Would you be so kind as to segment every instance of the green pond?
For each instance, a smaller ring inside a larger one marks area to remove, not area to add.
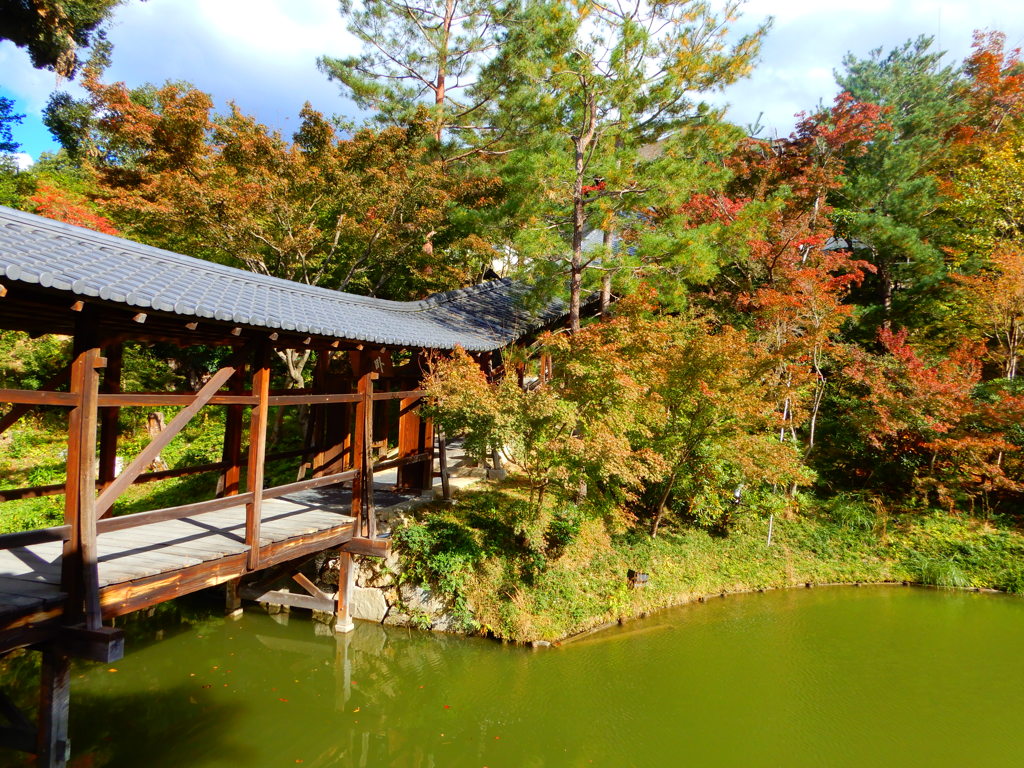
[[[177,631],[135,630],[127,658],[111,667],[90,664],[75,669],[72,697],[73,766],[213,767],[352,766],[409,768],[575,766],[1024,766],[1024,655],[1024,599],[995,595],[907,588],[864,588],[798,590],[729,597],[675,609],[559,647],[531,650],[493,642],[360,624],[350,636],[321,636],[304,616],[294,615],[286,625],[253,609],[238,621],[210,619]]]

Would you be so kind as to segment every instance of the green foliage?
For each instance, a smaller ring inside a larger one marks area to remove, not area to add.
[[[51,70],[64,77],[73,76],[79,64],[78,50],[88,46],[97,29],[107,21],[114,9],[123,0],[36,0],[32,3],[21,0],[0,0],[0,38],[9,40],[19,47],[26,48],[35,67]]]
[[[418,581],[455,590],[444,594],[462,596],[476,621],[499,637],[520,641],[560,639],[616,619],[634,617],[687,600],[729,592],[829,583],[913,582],[927,585],[993,588],[1019,592],[1024,588],[1024,538],[1009,519],[982,524],[940,513],[893,515],[880,509],[873,498],[848,495],[823,502],[800,495],[801,515],[775,517],[773,546],[766,546],[767,523],[761,516],[739,516],[728,538],[700,528],[672,527],[654,540],[636,531],[610,535],[601,520],[565,504],[551,510],[550,519],[572,521],[573,536],[541,568],[530,568],[530,555],[508,523],[523,502],[521,490],[507,484],[499,489],[463,491],[454,507],[424,512],[418,521],[395,535],[408,544],[401,555]],[[628,589],[625,576],[629,568],[649,574],[648,585],[641,589]]]
[[[12,126],[21,123],[25,115],[15,113],[13,100],[5,97],[0,97],[0,154],[16,152],[21,145],[13,140]]]
[[[875,268],[856,299],[866,306],[859,319],[869,339],[881,325],[920,327],[933,321],[932,290],[945,278],[945,265],[941,249],[944,234],[934,229],[932,213],[943,199],[940,182],[933,173],[949,148],[952,128],[963,118],[964,102],[954,96],[958,71],[942,64],[942,54],[932,48],[933,39],[919,36],[888,53],[876,48],[865,60],[849,55],[844,59],[844,71],[837,74],[838,85],[858,100],[886,107],[887,128],[881,132],[862,155],[849,159],[841,190],[835,194],[837,231],[864,244],[862,254]]]

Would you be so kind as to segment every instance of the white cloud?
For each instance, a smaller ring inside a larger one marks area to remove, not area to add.
[[[108,77],[134,86],[171,79],[187,80],[213,95],[221,108],[231,98],[242,110],[288,134],[297,122],[297,113],[306,99],[324,113],[356,116],[355,107],[340,95],[338,87],[315,68],[316,56],[354,54],[359,47],[346,30],[335,0],[132,0],[116,7],[110,38],[116,47]],[[748,32],[769,15],[776,20],[764,43],[761,63],[750,78],[709,99],[717,104],[731,103],[730,118],[746,125],[763,113],[763,121],[772,131],[783,134],[792,130],[794,113],[815,108],[819,101],[830,102],[835,92],[832,74],[848,50],[861,58],[877,47],[888,49],[920,34],[933,35],[957,62],[969,52],[972,29],[997,27],[1007,33],[1010,46],[1024,44],[1024,20],[1018,0],[749,0],[735,30]],[[39,112],[58,83],[52,74],[33,69],[26,54],[7,41],[0,44],[0,84],[18,98],[21,110]],[[80,94],[80,88],[74,84],[68,90]]]
[[[19,170],[26,170],[34,164],[35,160],[29,153],[19,152],[12,155],[16,163]]]
[[[1020,13],[1020,0],[831,0],[827,4],[816,0],[752,0],[746,4],[736,31],[748,31],[770,14],[776,21],[763,43],[761,63],[749,79],[736,84],[712,100],[716,104],[730,103],[728,117],[743,126],[752,123],[761,112],[768,133],[785,135],[793,129],[795,112],[813,109],[820,102],[830,103],[837,90],[832,72],[841,68],[844,55],[849,52],[862,59],[877,47],[887,51],[921,34],[935,37],[937,49],[948,51],[951,63],[959,63],[969,52],[974,29],[998,29],[1006,33],[1009,48],[1024,43],[1024,18]]]

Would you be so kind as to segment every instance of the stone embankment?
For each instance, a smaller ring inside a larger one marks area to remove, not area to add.
[[[444,632],[456,632],[459,626],[448,605],[426,588],[402,582],[400,558],[392,551],[386,559],[357,557],[358,567],[352,602],[352,615],[354,619],[396,626],[407,626]],[[386,536],[392,530],[405,524],[411,510],[432,502],[441,490],[436,487],[433,491],[406,502],[377,510],[379,532]],[[449,461],[452,466],[450,482],[454,489],[461,489],[475,484],[488,475],[488,470],[469,464],[457,447],[449,450]],[[336,561],[328,560],[320,570],[325,577],[325,588],[335,590],[338,585],[327,580],[337,574]]]

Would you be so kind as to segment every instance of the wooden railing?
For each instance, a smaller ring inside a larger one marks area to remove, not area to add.
[[[65,525],[0,536],[0,550],[56,541],[64,543],[62,588],[69,593],[69,612],[79,611],[88,626],[100,626],[96,548],[98,534],[245,505],[246,513],[247,568],[260,568],[260,526],[262,501],[302,491],[351,481],[352,485],[351,515],[355,522],[355,538],[374,540],[376,535],[373,489],[373,473],[398,467],[401,485],[426,489],[432,481],[432,466],[421,467],[433,457],[429,424],[421,420],[415,409],[425,392],[418,389],[376,392],[374,382],[379,376],[372,371],[359,377],[356,392],[338,393],[305,390],[270,393],[269,349],[264,345],[240,350],[194,394],[99,392],[100,374],[106,363],[96,346],[81,349],[69,369],[46,383],[52,387],[68,383],[70,392],[0,389],[0,400],[14,404],[13,410],[0,419],[0,432],[34,406],[69,407],[68,471],[66,483],[0,491],[0,501],[65,493]],[[267,454],[266,443],[269,407],[298,405],[323,406],[353,403],[350,458],[352,467],[335,472],[321,466],[314,477],[264,489],[264,470],[267,462],[282,458],[318,455],[326,446],[315,445]],[[111,425],[103,410],[131,407],[182,406],[166,427],[117,476],[104,479],[104,465],[113,464],[109,452],[97,462],[95,438]],[[227,405],[229,416],[225,439],[225,458],[218,462],[151,472],[144,471],[196,413],[206,405]],[[139,513],[106,517],[121,494],[133,484],[219,471],[226,481],[223,497]],[[374,403],[400,400],[398,457],[374,463],[372,456]],[[251,407],[248,451],[241,451],[241,408]],[[247,356],[252,358],[251,390],[242,391],[240,386]],[[247,467],[245,493],[237,486],[243,465]],[[229,383],[233,392],[220,392]]]

